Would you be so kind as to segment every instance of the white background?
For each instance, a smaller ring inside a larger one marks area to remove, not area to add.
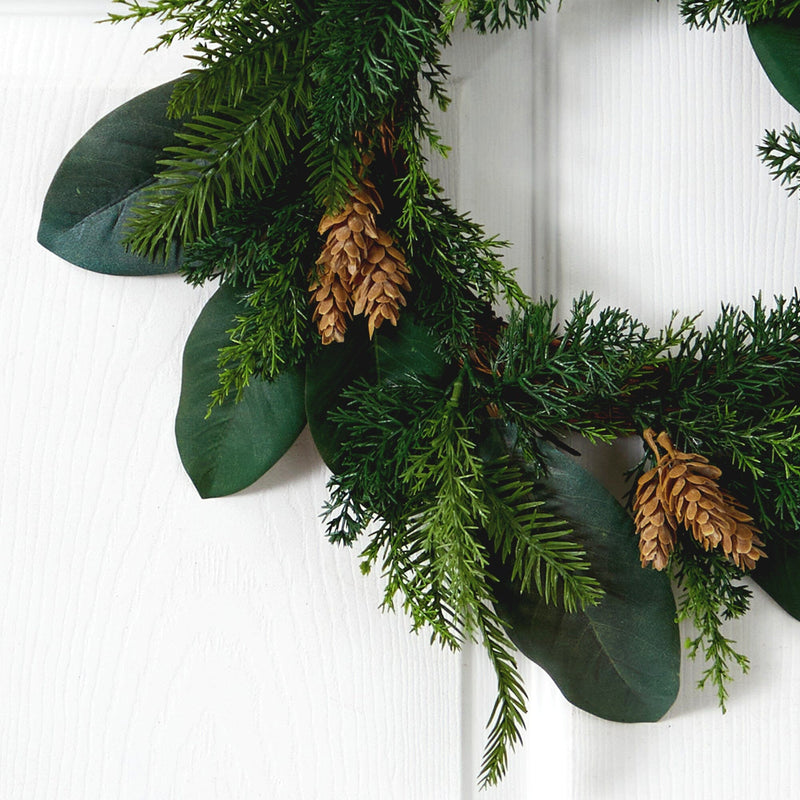
[[[60,159],[86,128],[112,108],[183,70],[180,52],[143,55],[159,29],[93,25],[110,6],[102,0],[0,0],[1,183],[0,204],[0,337],[5,349],[0,410],[0,799],[5,800],[167,800],[376,800],[467,800],[473,797],[493,684],[479,652],[443,653],[407,633],[407,620],[379,612],[380,578],[360,576],[355,552],[327,545],[317,516],[325,497],[326,472],[306,434],[268,476],[234,498],[200,501],[181,469],[172,434],[182,346],[208,292],[189,289],[176,276],[125,279],[91,274],[63,262],[34,244],[41,202]],[[672,310],[713,315],[720,303],[793,290],[800,243],[799,205],[772,182],[754,154],[763,130],[797,119],[764,78],[741,29],[715,35],[685,29],[674,2],[643,0],[569,0],[526,32],[483,38],[458,34],[452,53],[454,106],[443,126],[458,154],[440,169],[460,207],[515,244],[508,254],[527,290],[569,300],[585,288],[659,326]],[[752,659],[752,672],[734,683],[728,715],[719,714],[712,693],[694,691],[700,665],[684,664],[682,691],[672,711],[658,724],[628,726],[604,722],[570,707],[538,667],[525,665],[530,704],[525,747],[514,756],[507,781],[485,798],[633,800],[791,798],[800,797],[800,626],[756,589],[752,613],[728,631]]]

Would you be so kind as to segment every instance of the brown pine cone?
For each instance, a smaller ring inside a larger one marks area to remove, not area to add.
[[[343,342],[347,323],[347,319],[350,315],[349,306],[351,292],[349,279],[348,275],[329,270],[322,273],[309,289],[313,292],[312,302],[316,303],[313,320],[317,322],[318,328],[323,344],[329,344],[333,342]]]
[[[403,290],[410,291],[410,285],[406,277],[408,273],[404,255],[394,247],[392,238],[380,229],[376,238],[361,266],[361,280],[355,290],[353,297],[354,302],[353,315],[364,314],[367,318],[370,338],[386,318],[395,326],[398,320],[400,306],[406,306]]]
[[[350,197],[341,212],[334,216],[324,215],[319,227],[319,233],[327,233],[326,243],[317,262],[319,269],[317,276],[311,281],[312,302],[316,303],[313,318],[317,323],[324,344],[343,340],[348,315],[367,315],[370,338],[386,318],[396,326],[400,307],[405,305],[404,291],[410,291],[404,255],[395,246],[391,236],[376,226],[375,217],[382,209],[382,201],[373,184],[364,180],[351,190]]]
[[[655,568],[662,570],[675,543],[678,525],[682,525],[707,550],[720,546],[725,554],[741,569],[752,569],[759,558],[765,555],[758,545],[763,545],[752,525],[753,518],[747,514],[744,506],[717,485],[722,472],[701,455],[676,450],[667,434],[663,432],[656,437],[654,431],[648,429],[643,436],[658,458],[656,466],[640,478],[634,505],[642,565],[652,563]],[[666,451],[662,456],[657,445]]]
[[[758,559],[767,555],[759,546],[765,545],[757,536],[758,530],[752,527],[753,518],[746,513],[745,507],[728,493],[723,492],[723,496],[728,506],[730,519],[732,523],[729,535],[722,540],[723,551],[730,557],[739,569],[744,570],[754,568]]]
[[[701,455],[682,453],[671,448],[665,456],[661,471],[660,494],[665,505],[681,524],[690,530],[695,539],[707,550],[719,545],[725,535],[729,535],[731,524],[724,499],[717,483],[722,472]],[[668,439],[664,433],[658,437],[658,443],[665,447]]]
[[[658,571],[665,569],[676,541],[677,521],[662,502],[659,491],[660,477],[660,467],[655,467],[640,477],[633,506],[635,514],[635,523],[639,536],[639,544],[640,560],[643,567],[650,565]]]

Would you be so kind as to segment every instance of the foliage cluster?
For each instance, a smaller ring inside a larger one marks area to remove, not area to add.
[[[116,0],[126,10],[109,15],[114,22],[156,19],[165,26],[155,48],[191,37],[194,63],[154,115],[181,123],[175,140],[157,158],[146,181],[119,187],[128,248],[146,262],[180,256],[180,273],[194,286],[217,280],[221,285],[189,339],[193,354],[214,342],[213,391],[196,398],[209,379],[206,361],[186,359],[178,433],[183,460],[201,492],[210,473],[229,470],[225,493],[243,488],[281,456],[293,437],[275,434],[275,426],[295,431],[306,421],[333,474],[325,517],[329,539],[349,546],[364,538],[362,569],[380,569],[385,581],[384,606],[403,608],[415,629],[453,650],[472,640],[482,644],[497,676],[497,690],[480,779],[487,786],[500,780],[524,726],[526,700],[513,645],[548,668],[566,696],[596,714],[630,721],[659,719],[678,691],[673,642],[676,614],[697,628],[687,647],[708,662],[703,682],[713,684],[724,707],[732,666],[748,667],[722,626],[747,611],[749,592],[733,562],[686,542],[674,552],[668,571],[683,593],[677,610],[665,575],[639,570],[633,524],[618,502],[568,457],[566,439],[610,443],[652,427],[668,431],[681,449],[706,454],[723,470],[724,486],[749,505],[768,545],[793,542],[800,518],[800,298],[777,298],[770,310],[757,298],[751,311],[726,307],[708,329],[679,316],[657,333],[618,307],[600,309],[589,295],[580,296],[563,316],[553,300],[529,300],[500,259],[501,244],[449,204],[428,168],[426,152],[446,152],[428,110],[448,105],[443,51],[458,20],[482,33],[526,25],[546,11],[545,0]],[[380,224],[403,249],[414,286],[399,327],[370,336],[354,322],[344,343],[322,348],[311,321],[308,288],[318,272],[320,218],[339,212],[354,186],[367,177],[385,202]],[[792,26],[800,0],[681,0],[680,9],[689,26],[713,28],[733,24]],[[799,135],[793,127],[765,139],[761,155],[791,192],[798,188]],[[44,213],[58,219],[63,198],[77,196],[71,183],[48,199]],[[607,683],[574,670],[580,658],[607,666]],[[96,144],[118,129],[114,120],[86,135]],[[632,480],[653,463],[645,448]],[[204,434],[207,415],[226,423]],[[498,300],[509,308],[506,320],[494,315]],[[53,183],[72,180],[71,164]],[[634,619],[641,628],[636,636],[625,637]]]
[[[778,18],[789,19],[800,7],[800,2],[796,0],[680,0],[680,10],[687,24],[693,27],[706,27],[713,30],[718,26],[723,27],[733,23],[751,23],[766,19]]]

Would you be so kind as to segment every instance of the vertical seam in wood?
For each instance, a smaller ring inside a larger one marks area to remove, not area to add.
[[[553,9],[534,25],[532,90],[534,118],[532,128],[533,165],[534,172],[531,178],[535,183],[532,208],[534,233],[532,245],[533,272],[531,290],[533,297],[559,296],[561,287],[559,256],[559,184],[558,177],[559,155],[559,103],[558,32],[558,12]]]
[[[474,690],[474,649],[469,643],[465,643],[460,652],[460,668],[459,672],[460,684],[460,754],[461,764],[460,775],[459,800],[473,800],[476,775],[473,762],[475,749],[474,744],[474,705],[472,701]]]

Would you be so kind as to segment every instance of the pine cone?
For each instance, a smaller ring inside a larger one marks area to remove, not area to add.
[[[759,558],[765,555],[758,545],[763,545],[752,525],[753,518],[747,514],[744,506],[728,493],[721,490],[717,482],[722,472],[701,455],[677,451],[666,433],[660,433],[656,439],[655,432],[648,429],[643,436],[658,458],[656,466],[640,478],[634,503],[636,527],[640,537],[639,548],[643,566],[651,563],[657,569],[663,569],[675,544],[678,525],[682,525],[707,550],[720,546],[725,554],[741,569],[752,569]],[[656,443],[667,451],[661,455]]]
[[[727,506],[717,483],[722,472],[701,455],[682,453],[673,449],[671,443],[664,433],[658,437],[659,444],[669,448],[661,467],[660,495],[665,505],[678,521],[683,524],[706,551],[718,546],[730,529],[731,523],[727,510]]]
[[[312,301],[316,303],[313,320],[317,322],[323,345],[335,342],[343,342],[347,323],[347,319],[350,315],[349,308],[349,301],[351,293],[349,277],[346,272],[344,275],[328,269],[320,275],[310,288],[313,293]]]
[[[677,521],[664,505],[659,493],[660,475],[660,467],[655,467],[639,478],[634,504],[635,520],[636,529],[639,533],[639,550],[642,567],[650,566],[659,571],[663,570],[667,565],[676,541]]]
[[[729,536],[723,537],[722,544],[723,550],[733,561],[740,570],[753,569],[759,557],[767,557],[760,547],[765,543],[756,536],[757,530],[750,525],[754,518],[747,514],[744,506],[729,494],[723,492],[723,497],[727,502],[732,525]]]
[[[370,337],[386,318],[396,327],[399,315],[399,307],[407,305],[402,290],[410,291],[410,285],[406,277],[408,272],[403,254],[394,247],[392,237],[380,230],[361,267],[361,281],[355,290],[353,297],[354,302],[353,315],[363,314],[367,316]]]
[[[317,324],[324,344],[343,340],[348,314],[367,315],[370,338],[386,318],[397,325],[400,305],[406,305],[403,290],[410,291],[404,255],[395,247],[391,236],[376,226],[375,217],[382,209],[381,199],[371,181],[365,180],[351,190],[350,198],[340,213],[334,216],[324,215],[318,230],[329,235],[317,264],[320,268],[310,287],[316,306],[313,317]]]

